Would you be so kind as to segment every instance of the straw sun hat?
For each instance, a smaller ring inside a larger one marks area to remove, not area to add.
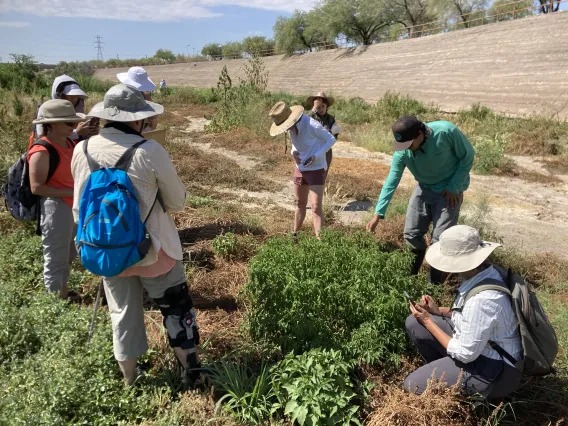
[[[41,107],[41,114],[37,119],[33,121],[33,124],[62,123],[60,122],[81,122],[86,120],[86,116],[84,114],[76,113],[75,108],[72,103],[66,100],[58,99],[46,101]]]
[[[314,102],[316,98],[323,98],[328,107],[330,107],[333,105],[335,100],[334,97],[325,95],[325,92],[318,92],[317,94],[312,96],[308,97],[307,101],[309,105],[313,106]]]
[[[270,129],[270,136],[276,136],[290,129],[302,116],[304,111],[303,107],[298,105],[290,107],[284,102],[280,101],[273,106],[269,113],[269,117],[272,119],[273,123]]]
[[[131,122],[148,118],[164,113],[164,107],[156,103],[145,100],[143,93],[130,86],[119,84],[110,88],[105,94],[103,102],[96,104],[91,110],[88,115],[102,119],[117,122]]]
[[[464,225],[457,225],[446,230],[440,236],[439,242],[435,243],[431,246],[426,254],[426,259],[429,265],[436,269],[446,272],[453,273],[461,273],[475,269],[483,263],[496,248],[501,247],[501,245],[497,243],[482,241],[477,230],[471,227]]]

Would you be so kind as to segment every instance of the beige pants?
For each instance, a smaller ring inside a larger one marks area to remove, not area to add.
[[[155,299],[161,299],[168,289],[186,282],[184,267],[181,261],[177,261],[170,272],[154,278],[145,278],[136,276],[128,277],[104,277],[104,287],[110,313],[113,332],[113,347],[116,360],[123,361],[135,359],[145,353],[148,349],[144,320],[143,297],[143,289],[146,289],[150,298]],[[170,337],[174,337],[184,330],[179,321],[165,321]]]
[[[70,266],[77,255],[74,242],[76,231],[76,226],[73,218],[72,209],[64,202],[62,198],[41,198],[41,221],[42,241],[44,260],[44,284],[49,292],[59,292],[68,282],[70,271]]]

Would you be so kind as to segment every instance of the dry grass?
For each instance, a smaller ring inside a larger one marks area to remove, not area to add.
[[[380,386],[374,390],[372,404],[373,410],[366,422],[367,426],[405,425],[427,426],[470,425],[476,425],[469,407],[463,401],[463,397],[460,393],[460,388],[459,384],[449,387],[443,382],[431,380],[426,389],[420,396],[406,392],[399,387],[387,386]]]
[[[328,191],[333,193],[339,192],[345,197],[350,199],[363,200],[375,199],[379,194],[382,183],[388,174],[389,166],[356,159],[334,158],[328,175],[326,184]]]
[[[174,161],[179,171],[179,176],[184,182],[196,184],[213,185],[228,188],[242,189],[252,191],[278,191],[282,186],[259,175],[255,170],[246,170],[240,167],[237,162],[233,161],[228,158],[218,154],[212,153],[205,153],[199,149],[193,148],[180,141],[169,145],[170,153],[174,156]]]

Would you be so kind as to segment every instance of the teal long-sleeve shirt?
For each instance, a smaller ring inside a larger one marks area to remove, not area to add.
[[[394,152],[390,172],[382,188],[375,211],[377,215],[384,216],[395,191],[399,184],[406,166],[418,182],[434,192],[442,192],[446,190],[453,193],[461,193],[468,189],[470,181],[469,175],[473,164],[475,152],[473,147],[465,135],[452,123],[445,121],[437,121],[426,124],[431,131],[426,140],[416,152],[409,150]]]

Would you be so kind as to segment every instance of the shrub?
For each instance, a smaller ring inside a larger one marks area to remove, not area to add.
[[[395,120],[405,115],[414,116],[418,117],[430,111],[423,103],[408,96],[388,92],[376,103],[376,115],[378,119],[386,119]]]
[[[353,367],[353,363],[346,362],[339,351],[314,349],[298,356],[291,354],[287,355],[284,360],[272,369],[273,375],[272,382],[275,395],[278,401],[274,406],[274,410],[283,410],[285,415],[289,417],[292,424],[297,421],[299,425],[305,425],[313,426],[321,424],[332,425],[341,425],[360,424],[355,415],[359,407],[352,404],[352,400],[356,397],[355,388],[350,378],[350,371]]]
[[[256,243],[251,235],[239,236],[233,233],[229,232],[225,234],[217,236],[212,242],[213,249],[216,255],[226,260],[247,259],[254,251],[256,247]]]
[[[490,174],[495,172],[508,173],[512,171],[513,165],[513,161],[505,156],[505,150],[507,143],[506,135],[498,134],[492,138],[488,137],[478,137],[474,139],[474,143],[476,154],[473,168],[476,173],[483,174]]]
[[[428,287],[423,278],[410,276],[411,255],[401,251],[385,252],[370,235],[365,233],[356,233],[346,236],[338,232],[324,232],[321,242],[314,238],[302,238],[297,246],[289,238],[273,238],[260,248],[259,253],[249,263],[249,281],[244,288],[251,308],[248,317],[251,336],[257,340],[265,340],[282,348],[284,352],[294,351],[298,353],[317,347],[342,350],[345,355],[375,363],[381,361],[397,361],[399,355],[408,349],[408,342],[404,330],[404,323],[409,310],[402,294],[403,289],[415,297],[427,292]]]
[[[374,106],[366,102],[361,98],[352,98],[348,100],[337,99],[332,107],[333,109],[329,112],[335,116],[336,120],[341,123],[354,124],[370,123],[372,120]]]

